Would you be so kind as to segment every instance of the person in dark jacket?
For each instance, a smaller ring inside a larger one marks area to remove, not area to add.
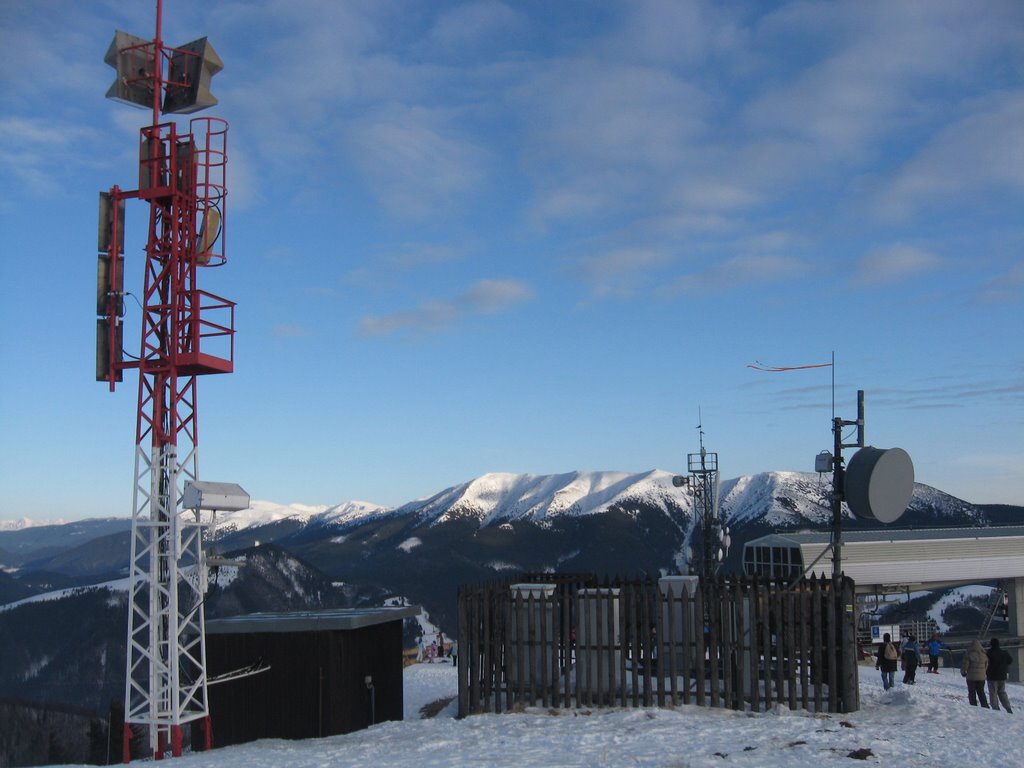
[[[1006,690],[1005,684],[1008,674],[1008,667],[1012,662],[1012,658],[1008,652],[1000,648],[999,639],[993,638],[990,642],[990,647],[987,653],[989,661],[986,676],[991,708],[998,711],[1001,704],[1008,713],[1013,713]]]
[[[897,667],[899,656],[898,652],[895,646],[891,641],[891,637],[889,633],[884,633],[883,637],[883,641],[877,653],[876,660],[876,670],[881,670],[881,674],[884,690],[888,690],[894,686],[895,682],[894,677]]]
[[[901,660],[902,667],[904,671],[903,684],[907,684],[912,685],[916,683],[916,671],[921,661],[921,655],[920,650],[914,635],[910,635],[902,647]]]

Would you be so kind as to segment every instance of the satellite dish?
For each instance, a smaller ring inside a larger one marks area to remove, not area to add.
[[[865,447],[855,453],[850,460],[845,476],[845,496],[850,509],[856,517],[888,524],[893,522],[903,515],[912,497],[914,482],[913,464],[907,452],[900,448],[884,449]]]

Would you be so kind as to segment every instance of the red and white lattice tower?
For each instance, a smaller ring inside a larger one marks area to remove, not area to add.
[[[152,124],[140,130],[137,190],[125,191],[116,186],[100,196],[99,272],[97,308],[97,379],[108,382],[112,392],[126,369],[139,369],[126,671],[124,758],[128,762],[132,727],[148,729],[150,746],[159,760],[169,744],[173,755],[181,754],[184,725],[199,720],[209,738],[203,599],[208,571],[202,537],[211,524],[198,503],[189,509],[182,496],[198,476],[198,413],[196,386],[197,376],[232,372],[234,354],[234,303],[200,290],[198,276],[203,268],[224,265],[227,140],[227,122],[211,117],[191,118],[186,130],[174,122],[161,122],[161,113],[191,113],[217,103],[209,93],[209,79],[222,65],[205,38],[175,49],[161,41],[162,0],[156,0],[156,38],[148,41],[117,31],[105,58],[118,72],[108,97],[152,110]],[[142,302],[141,344],[138,358],[125,360],[121,350],[124,285],[124,204],[133,198],[149,204]]]

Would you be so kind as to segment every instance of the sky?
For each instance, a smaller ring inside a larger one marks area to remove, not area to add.
[[[165,0],[162,38],[174,46],[206,35],[225,65],[211,83],[219,105],[200,113],[229,121],[224,267],[201,270],[200,288],[237,302],[234,373],[198,379],[199,476],[239,484],[254,498],[283,503],[400,505],[489,472],[681,471],[702,437],[727,478],[775,470],[811,471],[818,451],[832,448],[832,417],[856,418],[856,390],[865,390],[867,444],[908,451],[918,480],[972,502],[1024,504],[1024,5],[1018,2],[707,2],[284,0]],[[4,0],[0,5],[0,274],[5,291],[0,310],[0,518],[48,520],[132,514],[137,378],[131,370],[113,394],[95,380],[95,237],[99,191],[137,188],[137,139],[149,112],[103,98],[115,74],[102,60],[116,28],[149,39],[155,30],[155,2]],[[128,201],[125,290],[141,295],[147,208]],[[126,299],[125,347],[138,350],[141,310]],[[771,373],[751,368],[819,365],[833,366]]]
[[[1024,760],[1024,722],[1019,713],[1024,704],[1024,685],[1006,684],[1014,714],[968,706],[966,686],[956,670],[942,667],[939,675],[919,674],[914,688],[903,685],[899,674],[895,689],[883,693],[879,675],[867,664],[860,667],[860,708],[856,713],[817,715],[781,706],[769,712],[756,714],[685,704],[679,708],[546,710],[538,707],[519,712],[454,718],[455,702],[431,719],[418,718],[421,706],[457,694],[457,671],[448,664],[415,664],[404,669],[404,721],[383,723],[346,735],[311,740],[264,740],[205,753],[186,754],[172,763],[187,768],[320,768],[324,766],[377,766],[381,768],[476,768],[480,766],[537,766],[591,768],[626,765],[647,768],[719,768],[724,765],[769,768],[817,768],[823,765],[852,766],[850,753],[859,753],[868,765],[897,765],[909,768],[979,765],[995,768],[1018,768]]]

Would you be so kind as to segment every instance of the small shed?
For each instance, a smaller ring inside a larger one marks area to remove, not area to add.
[[[339,609],[309,612],[259,613],[207,621],[206,626],[208,697],[214,744],[219,747],[265,738],[299,739],[348,733],[384,720],[403,720],[402,620],[420,613],[416,606],[359,609]]]

